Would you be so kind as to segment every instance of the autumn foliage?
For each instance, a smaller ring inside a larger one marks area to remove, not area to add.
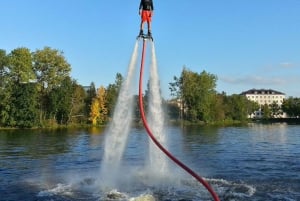
[[[101,87],[97,89],[97,93],[95,98],[93,98],[91,106],[90,119],[91,122],[93,126],[94,125],[102,124],[106,122],[108,118],[108,112],[106,98],[106,90],[102,85]]]

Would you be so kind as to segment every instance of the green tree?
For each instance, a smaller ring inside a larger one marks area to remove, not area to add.
[[[5,87],[5,83],[7,75],[7,71],[6,69],[8,65],[8,58],[6,54],[6,51],[1,49],[0,50],[0,88],[4,88]]]
[[[39,87],[40,95],[40,121],[43,122],[47,116],[52,115],[58,111],[53,111],[49,110],[48,103],[52,101],[48,99],[55,96],[52,91],[53,90],[57,91],[64,81],[70,77],[69,75],[71,70],[70,64],[67,61],[63,55],[63,52],[49,47],[45,47],[41,50],[37,50],[32,53],[33,61],[33,67],[37,78],[37,82]],[[46,114],[46,112],[47,111],[50,113]],[[65,119],[66,117],[62,118]]]
[[[68,124],[70,121],[72,110],[72,99],[74,91],[73,85],[75,81],[72,81],[70,77],[66,77],[62,82],[60,86],[56,86],[58,87],[52,89],[49,94],[47,105],[48,114],[50,115],[49,118],[54,120],[59,124]]]
[[[244,96],[234,94],[230,96],[227,96],[224,100],[225,107],[225,111],[226,119],[236,120],[243,121],[247,120],[248,116],[249,115],[254,112],[257,108],[255,105],[255,103],[249,100]]]
[[[117,100],[118,96],[123,80],[123,78],[121,74],[119,73],[116,74],[115,83],[113,84],[109,84],[107,88],[106,89],[106,96],[107,104],[108,116],[111,117],[112,117],[115,105],[116,105]]]
[[[94,82],[92,82],[86,92],[85,99],[85,106],[84,113],[86,117],[90,117],[89,116],[91,112],[92,104],[93,99],[96,97],[96,90]]]
[[[271,117],[275,118],[282,114],[281,107],[274,101],[271,105],[270,103],[270,107],[269,105],[271,112]]]
[[[82,123],[83,120],[85,115],[84,116],[85,100],[85,94],[86,96],[84,89],[81,85],[78,85],[76,81],[73,80],[72,85],[73,85],[72,90],[73,91],[71,95],[71,106],[70,115],[69,119],[71,123]]]
[[[296,115],[295,111],[293,107],[294,99],[293,97],[289,97],[289,98],[284,100],[282,106],[282,110],[290,117],[295,117]]]
[[[214,115],[211,110],[213,106],[215,96],[217,95],[215,90],[217,78],[215,75],[207,73],[205,70],[200,73],[196,73],[184,68],[179,78],[174,77],[174,82],[170,84],[171,95],[172,95],[182,100],[184,111],[186,111],[186,119],[193,121],[198,121],[198,120],[206,122],[214,120]]]
[[[19,127],[24,128],[30,128],[36,126],[38,126],[38,105],[37,101],[38,96],[37,87],[35,83],[16,83],[13,87],[11,102],[10,117],[9,126]]]
[[[272,113],[271,112],[270,108],[268,104],[264,104],[262,107],[263,117],[264,119],[268,119],[271,118]]]
[[[37,50],[32,54],[33,56],[34,69],[36,74],[38,84],[39,84],[42,89],[43,92],[43,90],[50,91],[54,88],[58,86],[69,76],[71,69],[71,67],[63,55],[63,52],[55,49],[51,49],[50,47],[45,47],[45,48],[41,50]]]
[[[224,95],[222,94],[215,94],[215,97],[212,99],[211,110],[212,119],[215,121],[221,121],[225,119],[226,118],[225,114],[224,101]]]
[[[36,97],[37,95],[35,82],[35,75],[33,70],[31,53],[29,49],[24,47],[20,48],[13,49],[6,57],[5,52],[1,51],[1,66],[0,68],[2,80],[1,81],[1,87],[0,94],[2,103],[0,104],[1,112],[1,121],[2,125],[8,126],[23,127],[32,127],[37,125],[36,118],[36,107],[37,101]]]
[[[9,83],[8,70],[8,57],[5,50],[0,50],[0,126],[4,126],[9,122],[10,114],[10,106],[11,88]]]
[[[12,51],[8,56],[8,60],[9,76],[12,81],[19,83],[26,83],[34,81],[36,77],[35,76],[33,69],[32,62],[32,58],[30,50],[27,48],[17,48]]]
[[[289,98],[284,100],[282,106],[283,113],[284,111],[288,116],[293,118],[294,117],[300,117],[300,98],[289,97]]]
[[[247,113],[249,116],[252,115],[252,114],[260,109],[260,106],[257,102],[253,101],[247,99],[245,104],[246,104],[247,109]]]
[[[247,99],[245,96],[241,96],[236,94],[232,94],[234,95],[229,96],[226,101],[226,105],[228,109],[226,114],[227,118],[234,120],[239,120],[243,121],[247,119],[248,114],[247,109]]]

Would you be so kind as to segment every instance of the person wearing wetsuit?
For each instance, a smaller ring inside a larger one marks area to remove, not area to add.
[[[150,37],[152,36],[151,31],[151,19],[153,15],[153,9],[154,11],[153,2],[152,0],[141,0],[139,8],[139,14],[141,17],[140,31],[139,35],[143,35],[143,28],[144,22],[147,22],[148,28],[148,34]]]

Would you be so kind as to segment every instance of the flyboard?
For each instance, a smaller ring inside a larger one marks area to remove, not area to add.
[[[139,107],[142,120],[144,126],[146,130],[148,135],[156,146],[166,155],[174,162],[192,176],[207,189],[215,201],[220,201],[219,197],[218,196],[208,182],[206,181],[200,176],[182,162],[172,155],[156,138],[153,134],[151,129],[149,125],[148,124],[144,110],[143,99],[143,91],[142,93],[143,87],[143,80],[144,64],[146,48],[146,41],[151,40],[153,43],[153,39],[152,35],[148,35],[142,34],[138,36],[137,35],[137,40],[142,39],[143,41],[143,45],[141,59],[140,71],[139,86]]]
[[[138,35],[136,39],[139,40],[137,39],[149,40],[153,41],[153,39],[152,35],[146,34],[142,34]]]

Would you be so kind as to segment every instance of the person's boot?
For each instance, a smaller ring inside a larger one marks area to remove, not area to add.
[[[151,31],[148,31],[148,36],[151,37],[152,37],[152,35]]]
[[[140,29],[139,36],[142,36],[143,34],[143,30],[141,30]]]

